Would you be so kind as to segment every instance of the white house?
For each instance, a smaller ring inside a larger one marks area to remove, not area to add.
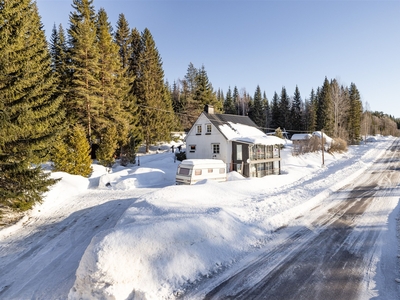
[[[262,177],[269,174],[280,174],[280,163],[281,159],[280,154],[281,145],[284,145],[284,140],[274,136],[267,136],[265,133],[258,129],[256,124],[247,116],[243,116],[224,114],[215,114],[212,106],[206,106],[205,109],[198,118],[186,136],[186,157],[189,159],[219,159],[223,161],[227,164],[228,171],[236,171],[247,177]]]

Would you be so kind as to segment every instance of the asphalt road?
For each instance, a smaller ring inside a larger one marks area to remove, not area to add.
[[[217,284],[213,284],[214,288],[206,293],[205,299],[322,299],[326,300],[349,299],[357,299],[361,297],[364,288],[366,274],[370,273],[374,267],[373,259],[378,255],[376,244],[384,228],[381,223],[375,222],[374,216],[379,214],[379,209],[384,206],[384,202],[387,197],[394,197],[400,198],[399,190],[400,182],[400,146],[398,139],[376,163],[357,179],[330,196],[330,200],[338,203],[322,214],[309,226],[281,230],[289,232],[283,242],[262,254],[232,275]],[[391,277],[389,284],[395,284]],[[323,209],[315,206],[314,210]]]

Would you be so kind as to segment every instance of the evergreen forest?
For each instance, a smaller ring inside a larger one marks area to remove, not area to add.
[[[190,62],[182,79],[177,79],[171,85],[165,78],[161,58],[150,30],[146,28],[142,31],[131,28],[123,13],[119,15],[115,29],[109,22],[107,12],[103,9],[95,11],[93,0],[72,0],[72,10],[69,14],[69,27],[64,29],[61,24],[53,27],[49,40],[47,40],[36,4],[31,0],[0,0],[0,112],[0,211],[9,210],[23,211],[31,208],[56,181],[41,166],[51,160],[53,170],[85,176],[90,176],[92,159],[96,158],[101,164],[110,167],[118,157],[122,165],[133,163],[139,146],[144,144],[146,153],[153,144],[171,140],[171,131],[187,131],[194,123],[206,104],[213,105],[217,113],[248,115],[265,133],[280,128],[291,133],[311,132],[323,129],[330,136],[340,138],[352,144],[358,144],[364,134],[399,135],[400,120],[380,112],[370,112],[367,103],[363,105],[356,85],[344,86],[334,79],[321,79],[322,85],[303,98],[297,85],[293,95],[288,95],[284,87],[269,100],[258,85],[252,96],[244,88],[228,87],[225,95],[221,88],[215,90],[210,81],[205,66],[196,67]]]

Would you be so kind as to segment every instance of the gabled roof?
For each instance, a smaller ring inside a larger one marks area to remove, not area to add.
[[[203,112],[215,127],[219,128],[217,127],[220,125],[228,124],[228,122],[230,122],[236,124],[240,124],[257,128],[257,126],[248,116],[244,116],[227,114],[211,114],[204,112]]]
[[[257,126],[248,116],[244,116],[225,114],[211,114],[206,112],[202,112],[227,140],[234,141],[239,141],[247,143],[256,144],[273,145],[280,144],[284,144],[283,140],[276,137],[267,136],[264,132],[260,130]]]
[[[307,133],[303,133],[301,134],[293,134],[291,138],[292,141],[299,140],[309,140],[312,136],[312,135]]]

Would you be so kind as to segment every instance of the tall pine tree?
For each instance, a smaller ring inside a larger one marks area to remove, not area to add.
[[[290,120],[290,100],[285,87],[282,87],[282,88],[279,105],[280,115],[281,118],[279,127],[281,127],[281,129],[287,129],[291,127]]]
[[[222,111],[223,107],[222,108],[223,103],[218,102],[216,95],[210,82],[206,71],[204,65],[198,71],[195,78],[195,87],[193,99],[197,108],[198,113],[201,112],[205,105],[213,105],[216,112]]]
[[[101,93],[99,75],[99,53],[97,45],[97,30],[95,22],[96,15],[92,4],[94,0],[73,0],[73,8],[76,10],[70,14],[70,27],[68,31],[71,57],[71,68],[73,69],[71,86],[69,91],[68,100],[68,118],[71,123],[79,123],[85,128],[87,137],[91,143],[97,141],[100,135],[99,131],[102,127],[102,115],[98,112],[101,107]]]
[[[276,91],[275,93],[274,91],[274,95],[272,99],[271,112],[271,118],[270,127],[275,129],[282,126],[281,121],[281,115],[279,105],[279,97]]]
[[[116,140],[112,144],[120,147],[127,142],[130,129],[131,121],[134,116],[129,109],[135,103],[128,103],[127,98],[129,85],[125,70],[121,65],[118,46],[113,40],[111,24],[109,24],[107,15],[104,9],[100,9],[98,13],[97,22],[97,41],[99,57],[99,69],[100,93],[101,101],[98,112],[99,134],[101,145],[104,145],[103,138],[110,126],[115,126],[116,134],[114,137],[107,136],[107,140],[113,138]]]
[[[119,48],[119,52],[121,64],[123,69],[127,68],[129,65],[129,59],[130,59],[132,55],[131,40],[131,36],[129,26],[129,24],[124,15],[125,14],[120,14],[117,23],[116,31],[115,36],[115,40]]]
[[[69,52],[66,39],[64,29],[60,23],[58,30],[54,24],[50,41],[50,53],[52,58],[53,66],[53,70],[55,73],[58,80],[58,93],[64,97],[63,105],[64,109],[67,109],[64,105],[66,101],[66,95],[68,94],[68,90],[71,83],[71,72],[69,66]]]
[[[172,106],[172,101],[166,85],[164,82],[164,72],[162,68],[162,61],[150,31],[146,28],[142,33],[140,47],[136,60],[136,64],[132,69],[137,70],[136,79],[133,84],[131,92],[136,96],[138,105],[139,121],[143,139],[146,145],[146,152],[148,152],[151,145],[157,142],[170,140],[170,133],[174,128],[174,114]],[[134,53],[139,49],[133,49]]]
[[[316,117],[317,103],[317,99],[315,94],[314,89],[312,89],[310,94],[310,98],[307,102],[306,100],[305,109],[306,111],[304,120],[306,128],[305,128],[307,132],[312,132],[316,131]]]
[[[224,113],[227,114],[236,114],[236,109],[233,101],[231,88],[229,87],[228,91],[225,98],[224,105]]]
[[[0,206],[11,207],[20,210],[30,209],[34,203],[41,201],[42,194],[48,190],[48,186],[56,182],[49,178],[49,174],[42,171],[40,163],[48,158],[48,150],[52,145],[63,119],[63,111],[59,108],[63,97],[57,95],[56,79],[52,69],[52,63],[45,36],[36,5],[29,0],[9,0],[0,2],[0,76]]]
[[[359,142],[361,138],[361,126],[362,108],[362,104],[360,94],[355,84],[351,83],[349,92],[350,100],[350,108],[348,116],[348,125],[349,139],[350,143],[355,144]]]
[[[302,113],[302,102],[300,92],[297,85],[296,86],[291,106],[291,128],[294,130],[301,131],[303,130]]]
[[[263,106],[261,90],[259,86],[258,84],[254,95],[254,99],[253,99],[251,108],[249,112],[249,117],[260,127],[261,127],[263,131],[266,126],[265,125],[265,119],[266,119],[265,115],[265,111]]]

